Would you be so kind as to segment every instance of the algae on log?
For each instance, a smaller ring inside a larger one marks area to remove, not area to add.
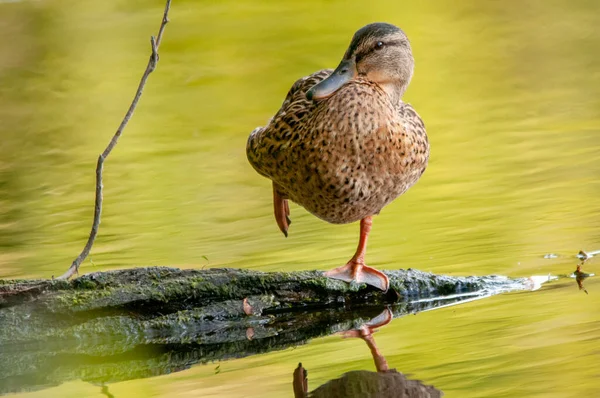
[[[385,293],[364,284],[350,284],[324,277],[321,271],[285,272],[268,273],[235,269],[184,270],[164,267],[148,267],[87,274],[71,281],[46,281],[26,280],[0,281],[0,308],[35,303],[30,309],[38,312],[43,309],[49,312],[76,316],[100,311],[113,313],[133,311],[141,315],[151,315],[157,311],[164,313],[185,309],[196,308],[227,300],[240,300],[252,296],[270,296],[273,300],[266,306],[269,311],[281,311],[319,307],[354,306],[364,304],[389,304],[417,297],[427,297],[477,291],[485,289],[520,289],[528,283],[526,278],[512,280],[502,276],[466,277],[452,277],[411,270],[385,271],[390,280],[390,289]]]
[[[365,285],[350,284],[325,278],[320,271],[269,273],[231,269],[183,270],[173,268],[153,267],[87,274],[72,281],[0,281],[0,371],[0,394],[42,388],[77,379],[100,383],[148,377],[184,369],[196,363],[242,357],[303,344],[309,339],[355,328],[389,305],[396,317],[475,296],[529,288],[529,280],[495,276],[481,277],[447,277],[411,270],[386,272],[390,279],[390,290],[385,293]],[[251,315],[243,304],[244,298],[251,307]]]

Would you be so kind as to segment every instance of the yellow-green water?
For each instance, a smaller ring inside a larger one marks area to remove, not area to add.
[[[293,205],[290,238],[283,239],[271,215],[271,185],[252,170],[244,156],[248,132],[270,119],[294,80],[323,67],[335,67],[354,31],[370,21],[389,21],[403,28],[411,40],[416,61],[415,76],[405,97],[425,119],[432,147],[430,166],[420,182],[375,218],[367,261],[384,270],[410,267],[456,275],[497,273],[512,276],[568,273],[575,268],[578,249],[600,249],[600,6],[596,1],[420,2],[174,1],[157,66],[132,121],[105,166],[105,205],[99,237],[81,272],[144,265],[171,265],[185,267],[236,267],[269,270],[327,269],[345,263],[355,249],[358,225],[330,226]],[[64,272],[84,244],[91,225],[95,160],[122,119],[149,55],[149,35],[156,33],[163,6],[162,1],[52,1],[0,2],[0,277],[48,277]],[[543,397],[596,396],[600,387],[600,281],[590,277],[583,294],[571,279],[561,279],[536,292],[514,293],[399,319],[376,334],[377,341],[390,366],[437,386],[449,397]],[[170,375],[112,384],[108,388],[114,396],[252,397],[291,396],[292,371],[300,360],[308,370],[311,389],[352,369],[374,370],[369,352],[363,342],[331,336],[294,349],[220,363],[218,375],[214,365],[202,365]],[[72,382],[24,396],[101,397],[100,387],[82,382]],[[593,259],[585,270],[599,273]],[[543,259],[550,252],[561,255],[556,259]]]

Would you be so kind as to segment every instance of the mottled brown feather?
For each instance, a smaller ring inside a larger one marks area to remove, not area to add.
[[[280,194],[299,204],[316,216],[331,223],[350,223],[375,214],[415,184],[425,170],[429,156],[429,144],[423,122],[412,106],[401,101],[394,104],[384,90],[375,83],[358,78],[346,84],[327,99],[310,102],[305,95],[308,90],[331,74],[332,70],[321,70],[294,83],[280,109],[265,127],[257,128],[250,135],[247,145],[247,156],[252,166],[262,175],[272,180]]]

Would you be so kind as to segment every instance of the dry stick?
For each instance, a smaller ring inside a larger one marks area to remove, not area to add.
[[[103,152],[98,158],[96,170],[96,178],[95,207],[93,223],[88,241],[80,254],[73,262],[69,269],[57,279],[68,279],[78,273],[79,266],[85,259],[88,255],[93,245],[97,235],[101,217],[103,196],[102,192],[103,188],[102,181],[103,165],[105,160],[116,145],[125,128],[133,114],[136,108],[143,91],[144,87],[149,76],[155,69],[159,59],[158,50],[166,24],[169,22],[168,15],[170,8],[171,0],[167,0],[162,20],[157,37],[151,36],[151,48],[152,52],[145,71],[138,86],[135,96],[126,114],[110,142]]]

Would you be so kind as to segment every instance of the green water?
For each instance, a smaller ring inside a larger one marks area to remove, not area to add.
[[[425,119],[432,148],[430,166],[419,184],[376,216],[366,261],[382,269],[417,268],[435,273],[521,276],[571,273],[577,251],[600,249],[600,5],[596,1],[420,2],[383,2],[175,1],[161,49],[161,61],[125,134],[105,165],[105,204],[100,234],[82,273],[148,264],[188,267],[233,267],[272,270],[326,269],[345,263],[354,252],[359,225],[329,226],[293,204],[290,238],[284,239],[273,220],[270,183],[253,171],[244,157],[247,134],[273,116],[292,83],[299,77],[325,67],[336,67],[354,30],[372,21],[389,21],[403,28],[411,40],[416,61],[415,75],[405,97]],[[0,2],[0,194],[0,277],[49,277],[64,272],[85,242],[91,224],[95,162],[124,114],[149,55],[149,35],[156,33],[163,5],[162,1],[44,1]],[[598,395],[600,374],[600,282],[593,278],[586,280],[587,296],[567,277],[533,292],[508,294],[396,320],[376,334],[377,342],[391,366],[444,390],[447,397],[574,397]],[[308,370],[311,389],[352,369],[375,370],[368,349],[360,340],[331,336],[294,349],[220,363],[218,374],[214,365],[201,365],[170,375],[111,384],[108,391],[115,396],[256,397],[292,396],[292,372],[300,360]],[[23,396],[101,397],[101,387],[82,382],[71,382]],[[586,264],[586,271],[599,273],[594,259]],[[543,259],[545,253],[558,253],[558,259]]]

